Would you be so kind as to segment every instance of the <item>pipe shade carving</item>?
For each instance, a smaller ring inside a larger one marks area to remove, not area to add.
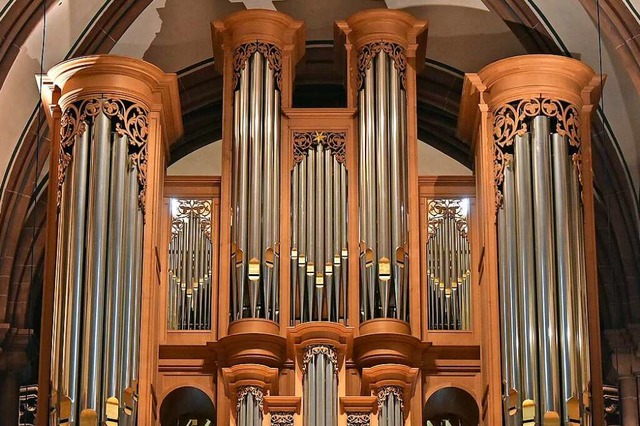
[[[346,323],[348,262],[347,239],[347,171],[345,166],[346,132],[309,132],[293,132],[293,153],[294,165],[291,181],[291,278],[292,284],[291,313],[292,323],[322,320]]]

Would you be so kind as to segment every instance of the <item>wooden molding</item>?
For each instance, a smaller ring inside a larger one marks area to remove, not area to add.
[[[362,369],[362,395],[376,394],[382,388],[386,386],[396,386],[402,388],[405,407],[404,413],[406,417],[410,411],[410,406],[417,384],[417,380],[419,376],[419,369],[397,364],[384,364]]]
[[[255,386],[263,390],[264,394],[271,393],[277,393],[278,383],[278,369],[267,367],[263,365],[246,363],[248,364],[243,364],[235,365],[231,367],[222,369],[222,375],[225,392],[227,396],[231,401],[233,407],[236,403],[236,395],[239,388],[243,386]]]
[[[301,398],[296,396],[276,396],[270,395],[264,397],[264,413],[280,412],[300,414],[301,402]]]

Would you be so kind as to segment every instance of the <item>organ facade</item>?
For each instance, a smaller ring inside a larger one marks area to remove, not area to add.
[[[54,66],[44,78],[43,100],[53,134],[45,290],[39,390],[39,424],[281,425],[602,425],[603,410],[590,143],[590,120],[603,78],[577,60],[545,54],[504,59],[466,76],[458,125],[459,136],[472,146],[475,162],[474,176],[419,176],[415,77],[425,63],[428,23],[401,11],[367,9],[335,24],[335,45],[347,95],[345,108],[298,108],[292,102],[295,67],[305,52],[305,24],[277,11],[247,10],[212,23],[214,65],[223,78],[222,172],[220,177],[165,176],[168,148],[183,133],[176,77],[142,61],[108,55],[78,58]]]

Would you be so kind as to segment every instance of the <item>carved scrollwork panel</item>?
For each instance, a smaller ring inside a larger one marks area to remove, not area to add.
[[[338,363],[337,350],[333,346],[325,345],[310,345],[305,348],[305,351],[303,356],[302,365],[303,377],[306,373],[308,365],[311,360],[315,355],[322,354],[326,356],[333,365],[334,374],[338,375]]]
[[[233,76],[233,87],[236,91],[239,85],[241,72],[245,67],[248,60],[255,52],[261,53],[267,60],[269,68],[273,71],[277,89],[282,91],[282,50],[278,47],[272,44],[259,41],[245,43],[239,46],[234,50],[233,57],[234,64],[233,67],[234,71]]]
[[[387,53],[393,60],[394,67],[399,74],[401,86],[402,90],[406,90],[406,75],[407,61],[405,48],[399,44],[385,41],[379,41],[366,44],[359,49],[357,53],[357,62],[356,85],[358,91],[363,88],[365,73],[370,66],[373,59],[378,53],[383,52]]]
[[[330,152],[339,163],[344,164],[346,160],[346,132],[318,131],[306,131],[302,132],[293,132],[293,153],[294,165],[299,164],[308,153],[309,149],[313,149],[320,143],[325,150],[329,150]]]
[[[370,413],[362,412],[357,412],[355,413],[349,413],[347,416],[347,426],[370,426]]]
[[[147,145],[149,130],[148,116],[149,111],[145,106],[122,99],[112,98],[90,98],[69,104],[62,113],[60,124],[60,130],[61,148],[58,163],[57,202],[58,208],[60,207],[62,188],[66,178],[66,172],[73,156],[73,148],[76,137],[84,133],[97,115],[101,112],[111,119],[112,129],[118,136],[127,136],[129,157],[137,171],[139,188],[138,199],[140,209],[145,213],[147,178],[147,162],[148,158]]]
[[[199,224],[205,236],[211,241],[211,215],[212,203],[208,200],[186,199],[178,199],[175,203],[175,210],[172,215],[172,238],[176,237],[180,231],[188,221],[192,214],[199,220]]]
[[[542,115],[552,119],[555,124],[553,131],[561,136],[565,136],[569,143],[570,154],[580,173],[581,168],[579,112],[577,107],[567,102],[552,98],[538,97],[531,97],[501,105],[493,110],[494,189],[495,193],[495,207],[496,211],[501,207],[503,198],[502,189],[506,164],[512,159],[515,138],[528,132],[528,122],[531,118]]]
[[[271,426],[294,426],[294,416],[292,413],[282,412],[271,413]]]

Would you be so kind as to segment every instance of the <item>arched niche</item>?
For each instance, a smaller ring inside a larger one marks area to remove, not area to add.
[[[465,390],[454,387],[445,387],[434,392],[429,398],[425,404],[423,413],[424,425],[433,426],[442,426],[446,425],[457,426],[477,426],[479,423],[479,408],[473,396]]]
[[[185,386],[173,390],[164,398],[160,407],[160,424],[163,426],[184,426],[188,425],[190,420],[197,420],[197,425],[203,425],[214,426],[216,423],[216,416],[214,404],[206,393],[196,387]],[[208,419],[211,423],[206,423]]]

